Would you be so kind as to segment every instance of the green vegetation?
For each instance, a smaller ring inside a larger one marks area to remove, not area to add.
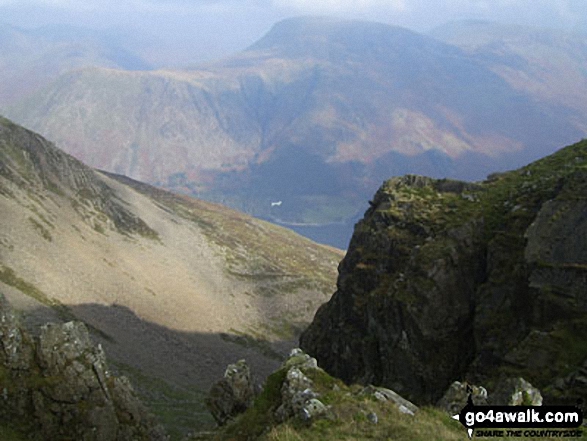
[[[14,428],[7,425],[0,424],[0,439],[4,441],[30,441],[29,435],[21,432]]]
[[[169,383],[160,378],[147,375],[143,372],[126,364],[120,363],[111,363],[116,370],[130,379],[135,390],[143,402],[158,419],[165,428],[170,437],[171,441],[178,441],[183,440],[186,434],[198,430],[211,430],[215,425],[214,420],[205,405],[205,392],[192,387],[187,387]]]
[[[16,171],[21,178],[29,182],[33,179],[34,173],[34,167],[28,156],[26,151],[18,147],[9,139],[2,139],[0,142],[0,149],[1,155],[0,157],[5,164],[16,169]],[[3,166],[1,170],[6,166]]]
[[[550,156],[515,171],[491,175],[487,181],[478,185],[459,183],[449,180],[434,180],[427,178],[420,178],[424,183],[416,186],[393,179],[387,182],[382,188],[382,193],[393,195],[392,202],[378,209],[382,214],[414,223],[419,223],[429,228],[429,232],[434,234],[460,226],[475,218],[483,218],[485,237],[490,240],[496,234],[507,234],[512,238],[519,238],[523,243],[523,235],[518,234],[521,229],[525,229],[535,216],[542,204],[556,195],[560,198],[574,198],[583,197],[586,184],[584,178],[587,168],[587,140],[565,148]],[[559,195],[563,180],[568,183]]]
[[[414,416],[401,412],[395,404],[380,401],[371,395],[362,393],[363,386],[347,386],[337,379],[332,377],[322,370],[302,368],[303,373],[312,380],[313,390],[319,394],[320,401],[329,407],[329,412],[311,422],[295,418],[279,423],[273,415],[281,403],[281,388],[286,376],[287,364],[269,376],[262,392],[255,400],[253,406],[229,425],[213,434],[202,435],[192,439],[205,439],[217,441],[234,440],[293,441],[319,440],[324,441],[353,440],[406,441],[449,440],[460,441],[467,437],[462,425],[440,409],[433,407],[421,407]],[[519,438],[496,437],[497,440],[514,440]],[[377,424],[372,422],[373,413],[377,416]],[[288,361],[295,364],[295,358]],[[542,438],[546,440],[554,440],[551,438]]]
[[[302,294],[306,291],[312,291],[324,295],[322,299],[316,297],[313,309],[335,291],[336,265],[344,254],[333,249],[313,244],[294,233],[267,222],[252,218],[221,206],[169,193],[138,182],[116,177],[156,201],[164,210],[171,211],[197,226],[218,251],[218,255],[226,262],[225,268],[227,273],[245,284],[250,284],[249,292],[254,296],[271,297],[290,295],[298,296],[300,303],[305,302]]]
[[[270,342],[261,336],[256,336],[235,330],[231,328],[231,333],[221,333],[220,336],[222,340],[239,345],[246,348],[255,348],[261,353],[269,358],[280,361],[283,359],[283,355],[274,350]]]
[[[281,386],[285,378],[287,373],[286,369],[280,369],[269,376],[266,381],[264,389],[259,396],[255,398],[254,404],[239,418],[235,424],[230,425],[226,428],[225,432],[215,439],[230,439],[234,437],[237,439],[254,439],[259,436],[270,426],[276,424],[273,414],[281,402]]]
[[[0,265],[0,281],[19,290],[25,294],[48,306],[53,306],[58,305],[56,301],[52,300],[41,291],[33,285],[27,282],[23,279],[17,276],[13,269],[3,265]]]
[[[74,317],[67,307],[56,300],[50,298],[44,293],[32,284],[17,276],[13,269],[9,267],[0,264],[0,281],[15,288],[43,304],[52,308],[57,311],[61,319],[66,320],[70,320]]]
[[[276,427],[260,439],[270,441],[302,440],[317,439],[326,441],[345,440],[371,440],[392,441],[399,440],[412,441],[435,440],[462,440],[466,434],[463,427],[441,411],[431,408],[423,408],[414,416],[403,414],[394,406],[367,399],[354,401],[349,399],[341,407],[338,421],[320,420],[308,427],[298,423],[291,423]],[[375,413],[378,417],[378,424],[373,424],[366,416],[371,413]]]

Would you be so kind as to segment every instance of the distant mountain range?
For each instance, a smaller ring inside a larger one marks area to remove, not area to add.
[[[4,108],[37,91],[56,79],[60,75],[77,68],[93,66],[116,68],[126,70],[143,70],[151,68],[149,63],[122,43],[124,36],[68,26],[48,26],[33,30],[26,30],[0,23],[0,108]]]
[[[582,35],[474,22],[459,23],[436,30],[431,36],[377,23],[316,18],[296,18],[279,22],[266,36],[236,56],[188,70],[129,71],[120,66],[95,67],[65,72],[43,90],[5,108],[9,116],[54,140],[68,152],[98,168],[223,203],[255,215],[286,224],[324,226],[319,239],[346,248],[353,223],[365,208],[364,202],[388,176],[411,173],[479,180],[491,171],[517,166],[556,150],[556,146],[578,140],[587,133],[587,39]]]
[[[318,305],[326,301],[335,288],[336,268],[344,253],[312,242],[290,231],[214,204],[174,195],[127,178],[93,170],[58,149],[39,135],[0,118],[0,290],[31,326],[53,320],[82,320],[89,326],[117,369],[131,376],[140,389],[148,391],[147,402],[154,401],[160,413],[177,415],[192,427],[203,404],[202,395],[228,364],[245,357],[260,375],[267,375],[297,341],[298,336],[311,319]]]

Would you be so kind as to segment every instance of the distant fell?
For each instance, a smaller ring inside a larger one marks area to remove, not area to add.
[[[151,67],[148,63],[121,42],[122,38],[87,29],[70,26],[48,26],[35,29],[23,29],[0,23],[0,110],[3,114],[11,104],[18,102],[45,87],[60,75],[75,69],[91,66],[111,67],[127,70],[145,70]]]
[[[479,181],[492,171],[524,165],[586,135],[587,45],[581,36],[558,36],[552,31],[539,31],[548,38],[535,39],[525,27],[503,33],[466,24],[462,35],[482,29],[493,41],[472,48],[446,37],[438,38],[378,23],[305,17],[283,20],[247,50],[226,59],[182,71],[131,72],[112,68],[92,68],[65,74],[36,96],[12,105],[8,115],[58,142],[66,151],[100,169],[222,203],[275,222],[305,226],[341,226],[349,234],[364,202],[387,177],[409,173]],[[346,248],[347,239],[336,244]],[[282,200],[279,208],[270,204]]]
[[[269,32],[245,51],[266,51],[272,55],[295,58],[304,58],[312,56],[320,59],[340,62],[342,57],[352,57],[376,59],[388,57],[392,48],[405,48],[405,45],[440,44],[425,36],[404,28],[378,23],[356,20],[343,20],[326,17],[298,17],[284,20],[275,24]]]

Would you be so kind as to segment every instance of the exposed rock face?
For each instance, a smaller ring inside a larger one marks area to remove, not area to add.
[[[27,431],[35,439],[72,439],[110,441],[165,440],[165,436],[136,396],[129,382],[123,377],[116,378],[109,372],[104,352],[100,346],[96,346],[91,342],[86,326],[79,322],[70,322],[63,324],[49,324],[42,327],[39,337],[33,340],[19,325],[13,314],[0,295],[0,388],[2,395],[0,402],[0,414],[5,421]]]
[[[95,171],[58,149],[51,143],[36,134],[14,124],[0,116],[0,160],[0,175],[20,186],[36,188],[46,188],[54,193],[67,196],[78,213],[91,225],[96,228],[108,228],[127,235],[136,233],[145,236],[156,236],[156,232],[143,221],[127,209],[115,195],[112,189],[103,182]]]
[[[519,378],[510,378],[502,380],[496,385],[496,389],[492,392],[489,398],[490,403],[496,405],[522,406],[521,405],[541,406],[543,399],[540,391],[522,378],[518,377]]]
[[[239,360],[237,363],[228,365],[223,378],[213,385],[206,400],[206,404],[212,415],[218,424],[222,426],[239,414],[244,412],[252,404],[254,397],[254,388],[251,377],[250,369],[245,360]]]
[[[312,324],[301,337],[301,347],[313,355],[328,372],[348,382],[371,383],[391,388],[416,403],[435,403],[456,377],[491,388],[500,377],[522,376],[535,384],[551,402],[574,403],[577,398],[587,397],[587,390],[581,380],[581,367],[587,357],[587,222],[587,142],[582,142],[517,171],[492,176],[484,183],[477,185],[412,176],[390,179],[380,188],[363,220],[357,224],[347,255],[339,267],[338,289],[330,301],[319,309]]]

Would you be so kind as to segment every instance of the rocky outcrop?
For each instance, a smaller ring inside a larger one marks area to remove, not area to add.
[[[405,427],[414,423],[412,419],[419,408],[390,389],[372,386],[362,387],[358,385],[347,386],[341,381],[331,376],[318,366],[316,359],[297,348],[292,350],[280,368],[268,377],[261,392],[254,401],[251,407],[218,430],[218,439],[251,439],[280,438],[283,429],[290,437],[300,430],[298,439],[382,439],[382,434],[394,433],[391,427],[398,419],[404,421],[400,424]]]
[[[587,201],[587,142],[582,142],[519,170],[492,176],[480,185],[412,176],[390,179],[379,189],[363,219],[357,225],[347,254],[339,267],[338,289],[329,302],[319,309],[312,324],[301,337],[301,347],[314,356],[325,370],[347,382],[371,383],[390,388],[416,403],[436,403],[456,377],[492,388],[501,378],[522,376],[541,389],[546,402],[575,403],[576,399],[587,397],[581,366],[587,358]]]
[[[94,345],[84,324],[75,321],[62,324],[48,324],[42,327],[38,337],[33,338],[21,328],[13,313],[0,294],[0,422],[15,427],[33,439],[71,439],[105,441],[166,440],[166,436],[136,396],[131,385],[125,378],[112,375],[108,368],[105,355],[100,345]]]
[[[493,390],[489,392],[483,387],[457,381],[453,382],[443,396],[437,403],[436,406],[444,410],[450,415],[458,414],[468,403],[469,396],[474,405],[521,406],[541,406],[543,400],[540,391],[521,377],[515,378],[505,378],[498,381]]]
[[[494,405],[525,406],[542,406],[543,398],[540,391],[521,377],[509,378],[499,381],[494,390],[489,397],[489,403]]]
[[[243,412],[252,405],[254,397],[254,388],[251,377],[250,369],[245,360],[240,360],[233,364],[228,365],[222,379],[213,385],[206,399],[206,404],[208,408],[218,425],[224,425],[235,417]]]
[[[278,422],[282,422],[292,418],[298,418],[304,420],[311,420],[327,413],[328,409],[319,399],[319,395],[313,389],[313,382],[304,372],[305,369],[314,370],[318,369],[317,363],[315,359],[304,353],[298,348],[292,350],[288,359],[284,365],[286,370],[285,377],[281,389],[281,404],[274,413]]]
[[[462,377],[472,359],[473,339],[471,324],[474,287],[482,275],[479,219],[456,225],[443,231],[436,225],[436,217],[445,215],[440,191],[453,190],[447,183],[420,177],[410,176],[389,181],[378,191],[364,219],[357,225],[346,256],[339,268],[338,289],[328,304],[320,308],[310,328],[302,335],[301,346],[316,357],[325,370],[347,382],[372,383],[390,388],[412,400],[430,402],[438,400],[437,390],[444,390],[453,379]],[[419,191],[435,199],[433,205],[418,195]],[[460,194],[449,192],[451,198],[460,198]],[[464,185],[458,184],[455,189],[460,190]]]
[[[486,405],[488,401],[488,395],[487,390],[483,387],[455,381],[450,386],[440,400],[436,404],[436,406],[447,412],[450,416],[457,414],[467,405],[469,397],[470,396],[474,405]]]
[[[382,402],[395,404],[399,411],[406,414],[413,415],[418,411],[418,407],[395,392],[389,389],[370,385],[362,389],[361,395],[371,396]]]

